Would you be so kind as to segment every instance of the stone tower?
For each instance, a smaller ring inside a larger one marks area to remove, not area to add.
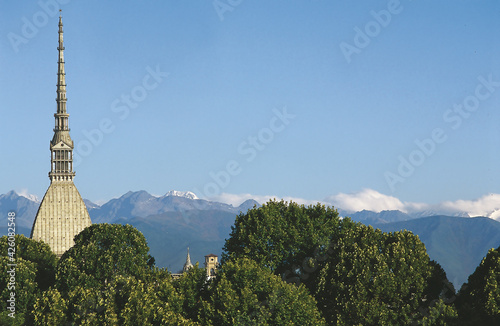
[[[208,279],[212,278],[216,276],[216,272],[218,265],[218,256],[213,254],[208,254],[210,255],[205,256],[205,265],[207,276]]]
[[[69,133],[69,115],[66,109],[66,91],[62,17],[59,16],[59,32],[57,87],[57,110],[54,115],[55,119],[54,135],[50,143],[51,159],[51,171],[49,172],[50,186],[45,194],[38,211],[31,232],[31,238],[35,240],[42,240],[47,243],[55,254],[59,257],[74,244],[73,237],[92,224],[85,205],[78,191],[73,182],[75,175],[73,171],[73,153],[74,145]]]

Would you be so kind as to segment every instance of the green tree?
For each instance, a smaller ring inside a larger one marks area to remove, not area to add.
[[[458,321],[458,313],[456,309],[455,304],[457,297],[453,284],[449,282],[443,269],[436,261],[430,261],[431,275],[427,280],[424,292],[424,299],[419,308],[419,312],[414,318],[419,321],[421,325],[455,325]]]
[[[155,260],[149,254],[149,248],[142,233],[130,225],[108,224],[95,224],[85,229],[75,237],[75,245],[64,253],[57,265],[56,274],[56,282],[58,290],[65,294],[79,286],[88,289],[103,289],[118,276],[132,276],[140,280],[145,280],[151,272]]]
[[[139,280],[132,276],[116,276],[113,281],[107,284],[105,289],[99,290],[90,288],[77,287],[68,294],[68,308],[67,313],[74,324],[81,325],[180,325],[197,325],[181,315],[181,302],[170,280],[160,277],[155,280],[151,279],[146,282]]]
[[[123,297],[125,292],[127,300],[120,314],[120,325],[142,325],[146,326],[155,325],[170,325],[174,326],[181,325],[195,325],[197,324],[183,317],[180,312],[180,301],[170,281],[165,280],[147,284],[141,281],[129,278],[120,291],[119,295]]]
[[[422,311],[421,315],[412,323],[415,325],[421,325],[425,326],[436,325],[442,326],[451,325],[461,325],[458,321],[458,314],[455,306],[447,303],[447,300],[437,299],[434,303],[427,308],[427,310]]]
[[[33,310],[34,320],[34,325],[38,325],[42,326],[49,325],[64,325],[67,321],[66,315],[67,311],[67,303],[61,295],[56,289],[51,288],[43,293],[41,297],[37,299]]]
[[[48,244],[28,238],[23,235],[15,235],[15,257],[34,263],[36,270],[35,281],[39,289],[43,291],[47,289],[54,284],[55,278],[55,268],[57,261],[56,255],[51,250]],[[0,255],[6,257],[8,254],[9,243],[7,236],[0,237]]]
[[[250,209],[245,214],[241,213],[237,216],[229,238],[223,247],[222,263],[230,259],[248,257],[252,259],[261,265],[267,267],[277,275],[287,273],[286,278],[299,277],[304,274],[304,261],[320,254],[328,247],[331,235],[335,232],[340,222],[338,213],[335,209],[318,204],[314,206],[299,205],[293,202],[288,203],[283,201],[270,201],[258,208]]]
[[[436,284],[437,289],[427,286],[436,273],[434,271],[438,265],[430,261],[423,244],[418,237],[407,231],[389,233],[384,233],[377,229],[344,219],[332,239],[335,244],[328,253],[328,257],[319,271],[315,282],[311,288],[326,319],[330,324],[345,325],[402,325],[421,322],[425,318],[429,319],[432,313],[441,315],[432,318],[433,324],[439,320],[451,320],[455,314],[453,307],[439,310],[428,304],[441,296],[444,287],[443,283]]]
[[[211,294],[208,302],[204,302],[204,310],[201,324],[208,325],[316,325],[324,325],[324,321],[317,309],[315,300],[309,294],[304,286],[297,287],[286,283],[268,269],[260,266],[253,260],[244,258],[231,261],[226,261],[219,271],[215,280],[210,289]]]
[[[82,286],[75,286],[70,292],[66,294],[67,307],[68,307],[66,315],[71,323],[78,325],[118,325],[118,316],[116,312],[114,297],[114,282],[109,282],[105,287],[100,289],[92,288],[86,288]]]
[[[208,281],[206,275],[206,270],[199,267],[199,262],[195,265],[177,279],[172,282],[181,300],[181,310],[184,317],[194,321],[199,321],[204,308],[203,303],[204,301],[208,300],[209,293],[209,289],[211,282]]]
[[[13,263],[8,257],[2,256],[0,259],[0,310],[0,321],[9,325],[18,325],[31,324],[31,311],[39,292],[37,287],[36,278],[36,264],[18,257],[15,261],[15,265],[8,265]],[[9,317],[9,313],[13,313],[14,318]]]
[[[64,310],[68,323],[79,325],[196,325],[182,316],[182,308],[183,300],[172,284],[172,277],[166,269],[159,269],[153,266],[155,260],[148,254],[149,250],[144,235],[130,225],[95,224],[87,228],[75,237],[75,245],[62,256],[57,265],[56,272],[56,287],[65,305],[59,309]],[[52,314],[57,317],[56,312]]]
[[[55,254],[51,250],[49,246],[41,241],[36,241],[28,238],[23,235],[15,235],[13,241],[9,241],[9,237],[5,236],[0,238],[0,251],[2,259],[2,272],[0,279],[1,302],[0,323],[17,323],[29,325],[33,324],[33,316],[31,312],[36,300],[42,293],[55,283],[55,266],[57,260]],[[16,295],[16,321],[6,315],[8,315],[6,308],[7,300],[11,292]],[[8,283],[11,276],[6,272],[11,269],[14,268],[15,276],[15,290],[11,291]],[[14,267],[9,267],[8,263],[17,265]],[[7,316],[5,320],[2,316]]]
[[[459,296],[457,301],[457,305],[460,319],[465,325],[500,325],[500,247],[496,249],[490,249],[486,256],[481,262],[474,272],[468,277],[468,282],[463,285],[459,292]]]
[[[329,323],[344,325],[371,324],[405,324],[422,321],[426,317],[427,322],[434,323],[453,319],[455,312],[452,306],[439,310],[435,306],[454,296],[454,290],[444,291],[447,281],[444,272],[439,265],[430,261],[423,244],[417,237],[409,232],[384,233],[346,218],[340,219],[335,209],[319,205],[306,207],[291,203],[271,201],[261,207],[252,209],[238,216],[229,238],[224,247],[223,262],[236,258],[246,257],[255,261],[261,266],[268,268],[288,282],[306,286],[316,299],[319,309]],[[442,311],[438,318],[431,317]]]

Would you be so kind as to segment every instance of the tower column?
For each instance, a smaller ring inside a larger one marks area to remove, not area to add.
[[[35,219],[31,233],[31,239],[42,240],[48,244],[57,256],[60,256],[74,244],[73,238],[85,228],[91,225],[91,220],[84,202],[73,182],[75,174],[73,170],[73,154],[74,144],[69,133],[69,115],[66,110],[66,90],[62,16],[59,16],[59,32],[58,61],[56,99],[57,107],[55,117],[54,136],[50,142],[51,160],[51,168],[49,173],[50,185],[41,203]]]

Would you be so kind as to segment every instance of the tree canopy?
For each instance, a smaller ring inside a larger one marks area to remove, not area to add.
[[[154,266],[154,260],[150,255],[146,240],[141,232],[129,225],[109,224],[93,224],[76,236],[74,246],[65,252],[57,264],[55,285],[36,300],[33,316],[35,325],[59,324],[98,325],[197,325],[183,316],[183,299],[173,286],[170,273],[164,269],[159,269]]]
[[[434,300],[438,300],[445,283],[436,284],[437,289],[428,286],[437,265],[430,261],[423,244],[418,238],[408,231],[385,233],[367,226],[344,219],[341,224],[339,231],[332,239],[335,244],[320,268],[314,282],[310,286],[328,322],[339,325],[403,325],[418,321],[426,316],[425,312],[431,308],[429,304]],[[441,317],[445,320],[451,320],[455,315],[452,309]]]
[[[337,325],[500,325],[500,292],[497,285],[500,280],[500,248],[490,251],[457,295],[441,266],[428,258],[424,244],[409,231],[386,233],[338,215],[335,209],[321,205],[306,206],[280,201],[270,201],[261,207],[239,214],[223,249],[223,257],[215,278],[208,279],[205,270],[197,264],[174,281],[168,270],[155,267],[146,240],[141,232],[129,225],[93,224],[75,237],[75,245],[58,260],[47,244],[16,235],[16,288],[23,290],[16,291],[16,321],[7,316],[6,303],[9,297],[9,262],[7,237],[0,238],[1,265],[0,290],[3,310],[0,314],[0,324],[27,325]]]
[[[15,235],[15,257],[18,259],[22,259],[34,263],[35,271],[35,281],[39,289],[43,291],[47,289],[54,284],[55,278],[54,272],[57,261],[56,255],[52,251],[48,245],[42,241],[37,241],[18,234],[19,235]],[[0,253],[3,257],[7,257],[9,245],[7,240],[7,236],[0,237]]]
[[[55,276],[56,257],[47,244],[33,240],[22,235],[15,235],[13,241],[8,241],[8,237],[4,236],[0,238],[0,251],[1,255],[0,260],[1,271],[0,278],[0,323],[7,322],[12,323],[12,319],[8,317],[7,300],[11,297],[10,293],[15,293],[15,312],[16,318],[15,322],[19,324],[29,324],[32,322],[31,317],[31,312],[36,300],[41,294],[44,291],[54,284]],[[14,276],[15,282],[9,285],[11,276]],[[15,266],[8,266],[14,262]],[[9,246],[13,243],[14,247]]]
[[[240,213],[237,217],[229,237],[224,245],[222,257],[222,263],[230,259],[248,257],[255,261],[259,264],[268,268],[279,276],[285,272],[300,275],[304,260],[318,254],[318,249],[323,250],[329,246],[331,235],[335,233],[340,221],[338,213],[335,209],[319,204],[307,207],[293,202],[277,201],[272,200],[258,208],[251,209],[246,213]]]
[[[388,234],[359,223],[354,223],[348,218],[340,218],[335,209],[321,205],[307,206],[281,201],[271,201],[258,208],[250,209],[247,213],[238,215],[229,238],[224,246],[223,263],[236,258],[247,258],[253,260],[260,266],[268,269],[288,282],[298,286],[305,285],[317,301],[318,307],[328,323],[343,325],[372,324],[405,324],[420,320],[426,317],[432,308],[429,303],[440,299],[445,283],[436,280],[440,266],[430,260],[423,244],[418,237],[407,231]],[[455,314],[454,309],[449,310],[441,317],[446,320],[451,320]]]
[[[87,288],[103,288],[117,276],[132,276],[140,280],[144,280],[150,272],[155,261],[149,254],[149,248],[143,234],[130,225],[110,224],[93,224],[74,237],[75,245],[64,253],[57,265],[56,276],[58,289],[64,292],[81,285]]]
[[[500,325],[500,246],[496,249],[491,249],[483,259],[472,275],[468,277],[468,282],[463,285],[459,292],[459,298],[457,303],[460,319],[467,325]]]
[[[212,286],[210,297],[205,306],[204,316],[202,320],[204,325],[264,325],[316,325],[324,325],[324,321],[317,309],[315,301],[304,286],[297,287],[282,281],[280,277],[273,275],[269,269],[258,265],[255,261],[244,258],[225,262],[218,274]]]

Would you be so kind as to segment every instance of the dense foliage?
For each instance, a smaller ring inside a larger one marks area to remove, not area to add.
[[[155,268],[153,259],[150,255],[146,240],[140,232],[129,225],[109,224],[93,224],[75,237],[75,245],[63,255],[57,265],[56,274],[56,290],[60,292],[62,303],[58,305],[66,308],[65,316],[69,322],[81,325],[187,325],[192,324],[181,316],[181,301],[172,284],[170,274],[165,270]],[[43,298],[39,303],[43,309],[52,309],[44,304],[43,299],[48,303],[47,298]],[[35,312],[37,320],[44,317]],[[53,315],[58,316],[57,310]]]
[[[422,244],[417,237],[406,231],[387,234],[366,226],[352,223],[349,219],[344,219],[331,251],[319,270],[317,279],[311,284],[312,290],[321,307],[326,318],[330,323],[340,325],[405,325],[420,320],[424,317],[421,312],[429,308],[428,302],[439,298],[443,287],[443,283],[436,284],[436,288],[429,288],[428,285],[434,273],[435,264],[431,263]],[[453,310],[442,316],[443,319],[451,319],[455,314]]]
[[[407,231],[386,233],[339,216],[336,210],[320,205],[306,206],[280,201],[271,201],[262,206],[238,215],[224,247],[222,260],[215,278],[208,279],[205,269],[196,265],[175,280],[167,270],[155,267],[145,238],[139,231],[128,225],[93,224],[75,237],[75,245],[58,260],[46,244],[16,235],[16,320],[7,316],[6,304],[9,297],[9,261],[7,236],[0,239],[1,262],[0,287],[1,307],[0,324],[17,325],[500,325],[500,249],[491,250],[457,295],[440,265],[429,259],[425,247],[418,237]]]
[[[467,325],[500,325],[500,247],[496,249],[491,249],[481,263],[469,277],[468,282],[463,285],[459,293],[459,299],[457,303],[460,318]]]
[[[36,300],[41,294],[44,291],[54,284],[55,278],[56,255],[51,250],[47,244],[27,238],[23,235],[15,235],[14,241],[8,241],[8,237],[4,236],[0,238],[0,251],[1,255],[0,260],[0,324],[4,324],[19,325],[32,323],[32,316],[31,311]],[[16,320],[12,322],[12,318],[8,317],[7,302],[11,297],[11,293],[15,293],[15,310]],[[8,284],[12,274],[15,280],[12,284]],[[15,262],[16,266],[8,265],[13,263],[12,258]],[[11,243],[16,246],[10,247]]]
[[[446,277],[439,265],[429,259],[423,244],[416,236],[409,232],[384,233],[346,218],[340,219],[336,211],[320,204],[307,207],[293,203],[271,201],[261,207],[239,215],[224,248],[223,261],[241,257],[252,259],[262,266],[267,267],[286,281],[298,285],[304,284],[317,301],[319,309],[329,324],[344,325],[404,325],[432,318],[433,322],[453,320],[456,314],[452,306],[437,317],[431,317],[430,311],[447,293],[445,289]]]
[[[66,292],[78,286],[99,289],[104,288],[113,281],[116,276],[130,276],[143,281],[150,271],[154,261],[149,254],[149,248],[143,235],[136,229],[129,225],[109,224],[95,224],[88,227],[75,237],[75,245],[63,254],[57,266],[56,275],[58,289]]]
[[[287,277],[299,276],[303,271],[303,261],[318,254],[318,248],[323,249],[329,246],[331,235],[336,232],[340,223],[338,212],[332,208],[320,205],[305,207],[292,202],[288,204],[283,201],[271,201],[258,208],[250,209],[246,214],[240,213],[237,217],[229,238],[226,242],[222,258],[222,263],[230,259],[248,257],[279,275],[287,272]]]
[[[317,326],[324,325],[324,321],[317,308],[315,301],[304,286],[295,287],[282,281],[279,277],[273,275],[269,269],[259,266],[256,262],[249,259],[244,258],[226,262],[218,274],[212,286],[202,321],[204,325],[218,325],[222,326],[241,325],[284,325]]]

